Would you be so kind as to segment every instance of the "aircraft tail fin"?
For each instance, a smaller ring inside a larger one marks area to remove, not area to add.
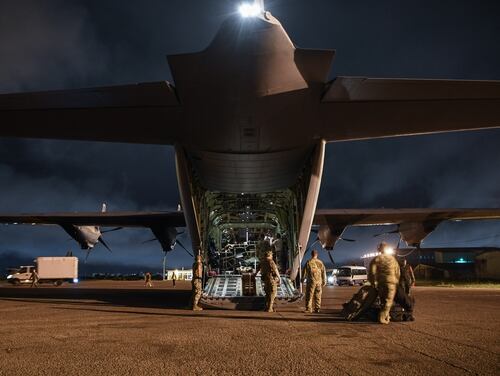
[[[304,79],[309,83],[325,83],[328,79],[330,71],[335,55],[335,50],[318,50],[297,48],[295,51],[295,62]]]

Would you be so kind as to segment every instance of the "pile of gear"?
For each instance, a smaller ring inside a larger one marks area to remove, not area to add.
[[[393,250],[384,241],[377,247],[380,254],[371,261],[368,274],[369,283],[365,285],[353,296],[351,300],[343,305],[343,309],[341,315],[350,321],[365,317],[383,324],[387,324],[391,321],[414,321],[413,311],[415,303],[413,295],[410,295],[410,288],[415,284],[415,278],[410,265],[404,259],[401,266],[393,255]]]

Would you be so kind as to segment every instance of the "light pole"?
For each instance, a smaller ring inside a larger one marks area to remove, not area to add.
[[[167,252],[164,252],[163,263],[163,276],[162,280],[165,281],[166,267],[166,262]]]

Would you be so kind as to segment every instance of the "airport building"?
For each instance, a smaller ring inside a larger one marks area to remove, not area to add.
[[[168,280],[172,280],[174,275],[175,275],[176,279],[179,280],[191,280],[192,278],[192,269],[188,268],[188,269],[181,268],[183,269],[170,269],[166,270],[166,279]]]

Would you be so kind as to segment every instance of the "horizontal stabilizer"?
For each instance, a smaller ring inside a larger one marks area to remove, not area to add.
[[[0,137],[16,137],[78,140],[158,144],[174,144],[180,137],[181,112],[175,91],[169,83],[164,81],[142,84],[84,89],[13,94],[0,94]]]
[[[321,135],[328,141],[337,141],[413,135],[500,127],[500,81],[435,80],[401,79],[382,79],[351,77],[339,77],[330,83],[324,94],[320,108]]]

